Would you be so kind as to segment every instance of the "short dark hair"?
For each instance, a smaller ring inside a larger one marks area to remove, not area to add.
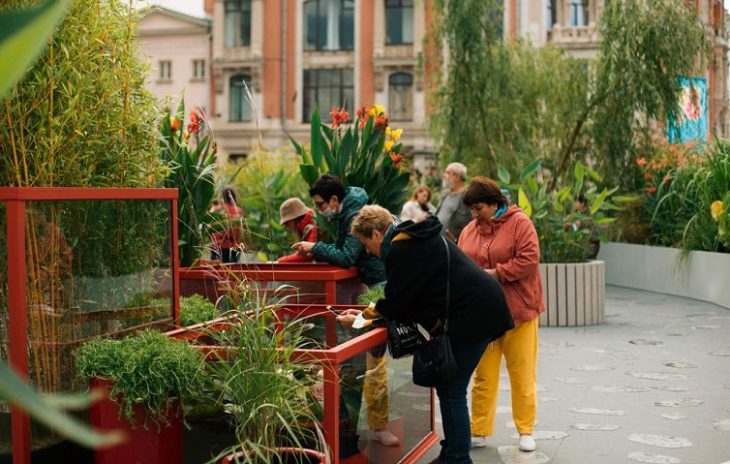
[[[328,201],[330,200],[332,196],[336,196],[341,203],[345,196],[345,188],[343,183],[338,177],[327,174],[323,174],[314,182],[309,191],[310,198],[316,195],[321,196],[323,200]]]
[[[497,182],[490,178],[483,176],[477,176],[472,179],[462,199],[464,205],[470,207],[478,203],[484,203],[488,205],[493,205],[495,204],[500,206],[505,205],[507,201],[505,196]]]

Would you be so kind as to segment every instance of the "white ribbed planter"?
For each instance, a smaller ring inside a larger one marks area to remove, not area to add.
[[[730,254],[699,251],[694,251],[684,257],[680,249],[612,242],[601,243],[599,257],[606,262],[606,280],[608,284],[691,298],[713,303],[730,309]]]
[[[583,263],[554,263],[540,264],[542,278],[544,299],[546,311],[540,315],[539,326],[560,327],[594,325],[603,322],[605,309],[604,302],[605,284],[604,261],[590,261]]]

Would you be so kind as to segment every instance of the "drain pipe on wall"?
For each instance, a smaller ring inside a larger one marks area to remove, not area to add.
[[[288,0],[281,0],[281,81],[281,107],[280,122],[282,130],[286,131],[287,107],[287,84],[288,82],[287,67],[287,6]]]

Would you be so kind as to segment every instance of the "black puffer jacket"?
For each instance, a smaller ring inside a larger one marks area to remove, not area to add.
[[[398,226],[393,233],[392,243],[384,244],[384,256],[387,280],[385,288],[385,298],[378,301],[376,309],[383,316],[404,322],[416,321],[429,330],[440,325],[439,320],[444,321],[447,275],[446,249],[440,235],[441,225],[435,216],[418,223],[407,221]],[[501,288],[498,282],[481,269],[449,240],[447,240],[450,252],[450,287],[449,332],[452,343],[456,346],[469,344],[486,339],[490,341],[497,339],[514,325]]]

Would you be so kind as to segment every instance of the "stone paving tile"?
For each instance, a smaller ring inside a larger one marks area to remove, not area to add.
[[[511,464],[615,464],[636,462],[662,464],[730,464],[730,311],[712,304],[670,296],[616,287],[607,287],[605,323],[599,326],[572,328],[541,328],[538,370],[538,421],[536,432],[565,438],[538,441],[537,451],[533,453],[518,452],[514,429],[503,424],[509,424],[511,411],[509,391],[500,391],[497,425],[487,447],[471,450],[474,463]],[[624,416],[584,414],[585,410],[625,412]],[[427,463],[437,455],[437,446],[418,463]],[[503,372],[500,383],[509,384]]]

